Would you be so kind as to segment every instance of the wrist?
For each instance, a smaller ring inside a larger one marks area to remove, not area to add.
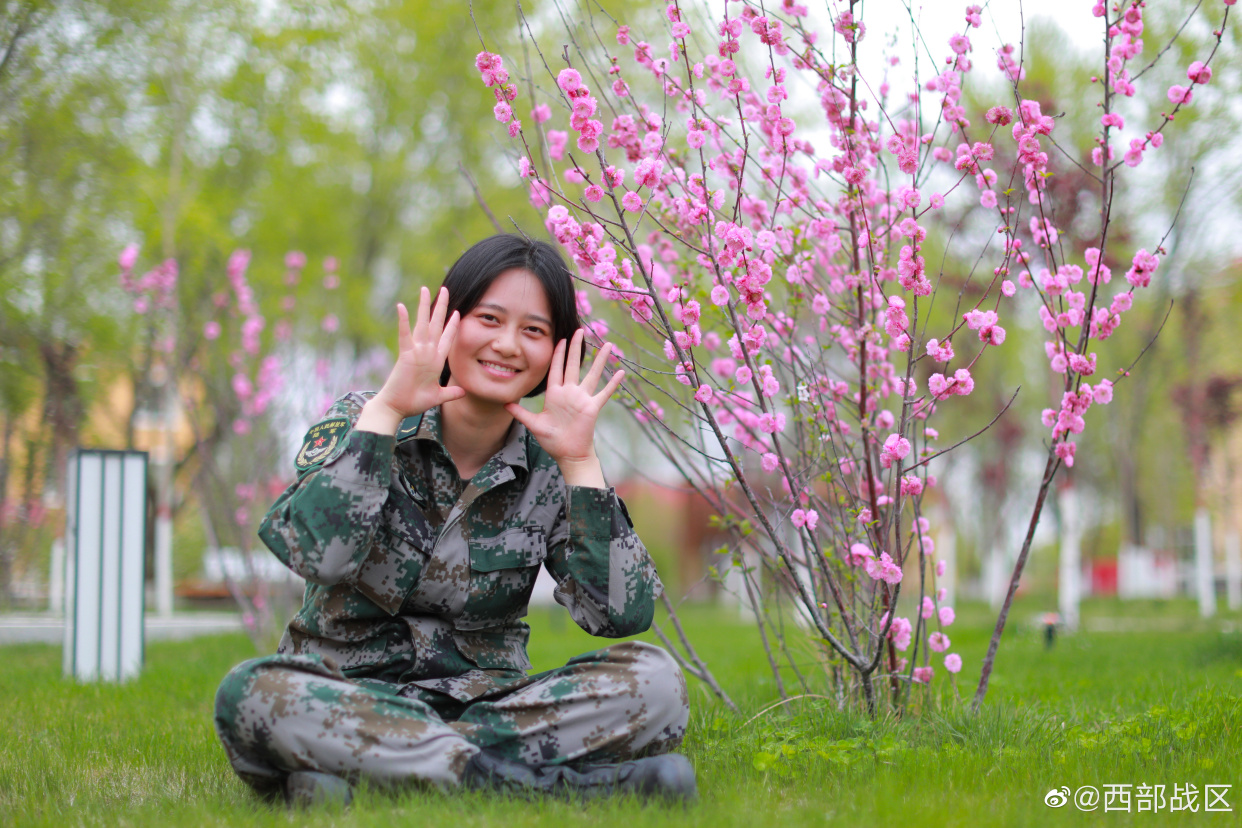
[[[354,426],[355,430],[371,432],[391,436],[395,435],[404,417],[380,398],[376,397],[368,401],[364,406]]]
[[[603,475],[602,466],[593,450],[586,456],[555,458],[567,485],[597,488],[607,488]]]

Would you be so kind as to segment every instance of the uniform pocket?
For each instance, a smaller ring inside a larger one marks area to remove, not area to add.
[[[538,566],[546,558],[547,550],[543,526],[521,526],[509,529],[492,538],[474,538],[469,541],[470,564],[473,571],[486,573]]]

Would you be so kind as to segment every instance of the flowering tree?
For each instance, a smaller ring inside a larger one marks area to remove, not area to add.
[[[175,372],[182,380],[174,383],[178,404],[188,418],[195,442],[188,463],[190,497],[196,499],[210,547],[232,546],[239,550],[245,569],[241,579],[225,568],[226,585],[240,609],[245,627],[258,646],[268,647],[289,612],[256,571],[252,555],[254,534],[264,511],[289,483],[291,442],[341,391],[374,383],[387,362],[387,354],[370,352],[358,359],[336,339],[340,324],[336,312],[299,314],[299,290],[307,264],[306,255],[294,250],[284,256],[283,291],[275,314],[265,314],[248,275],[251,259],[250,250],[234,250],[226,265],[227,285],[210,296],[210,307],[200,328],[176,337],[176,322],[191,313],[177,304],[178,268],[175,260],[166,260],[140,276],[135,271],[139,249],[131,245],[119,256],[122,288],[133,297],[133,311],[148,327],[143,364]],[[323,261],[322,295],[330,299],[341,285],[338,260],[330,256]],[[299,378],[294,388],[285,381],[291,375]],[[304,290],[301,305],[313,304]]]
[[[864,71],[871,41],[857,2],[830,3],[823,32],[800,3],[731,0],[715,15],[676,0],[667,5],[661,33],[645,40],[614,19],[607,40],[594,19],[581,29],[566,25],[569,41],[557,63],[534,43],[549,83],[512,79],[502,57],[484,50],[475,63],[518,150],[518,168],[551,233],[578,266],[580,310],[590,318],[593,300],[624,307],[633,321],[613,331],[602,313],[588,323],[597,340],[610,335],[625,344],[617,358],[631,371],[628,404],[651,442],[716,507],[783,696],[780,660],[792,662],[781,630],[766,622],[762,602],[790,597],[840,683],[876,711],[881,680],[898,707],[941,669],[952,676],[963,668],[946,632],[955,617],[936,581],[944,575],[923,505],[939,484],[930,464],[981,431],[940,449],[935,415],[971,403],[977,362],[1005,342],[1009,316],[1034,316],[1047,333],[1045,352],[1061,403],[1042,414],[1047,455],[1040,487],[976,693],[982,701],[1003,627],[1051,484],[1062,466],[1073,466],[1089,408],[1108,403],[1131,365],[1100,365],[1092,344],[1111,336],[1160,264],[1162,238],[1136,250],[1116,251],[1109,234],[1118,177],[1159,149],[1177,114],[1211,78],[1214,48],[1186,69],[1187,82],[1168,89],[1166,111],[1127,131],[1124,114],[1144,75],[1143,2],[1095,3],[1104,39],[1098,145],[1078,167],[1098,191],[1100,210],[1082,261],[1067,253],[1061,215],[1050,185],[1057,119],[1025,96],[1022,40],[997,48],[994,64],[1008,91],[979,114],[968,111],[963,94],[975,70],[972,37],[983,22],[980,6],[966,6],[961,32],[932,50],[938,68],[912,61],[909,88],[895,95],[889,77],[901,61],[885,52],[880,77]],[[965,270],[974,290],[941,290],[942,276]],[[691,648],[687,670],[717,686]],[[896,612],[901,592],[913,593],[913,618]],[[815,119],[794,122],[808,93]],[[968,262],[985,262],[989,274],[978,280]],[[761,571],[782,589],[761,590]],[[1123,279],[1111,275],[1117,261],[1128,262]]]

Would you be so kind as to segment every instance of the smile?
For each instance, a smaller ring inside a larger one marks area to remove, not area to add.
[[[480,364],[491,372],[511,376],[519,372],[517,368],[483,360],[479,360]]]

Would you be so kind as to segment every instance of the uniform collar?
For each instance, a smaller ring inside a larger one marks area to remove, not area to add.
[[[527,428],[515,420],[510,428],[505,444],[483,465],[485,466],[497,460],[509,466],[529,471]],[[441,409],[437,406],[424,413],[414,439],[430,441],[437,445],[448,456],[447,450],[444,446],[442,435]]]

